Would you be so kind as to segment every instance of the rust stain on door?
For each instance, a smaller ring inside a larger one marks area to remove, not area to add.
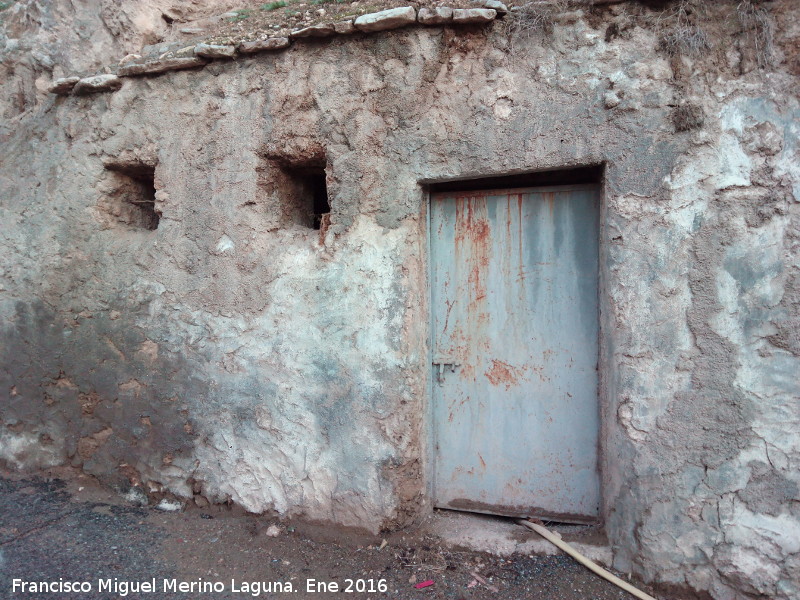
[[[524,376],[524,369],[520,369],[500,360],[492,359],[490,369],[484,373],[493,386],[504,385],[506,389],[519,384]]]

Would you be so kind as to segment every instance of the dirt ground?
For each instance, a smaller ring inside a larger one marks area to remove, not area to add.
[[[98,485],[89,477],[56,472],[23,477],[0,470],[0,598],[70,598],[93,599],[140,598],[186,599],[213,598],[316,598],[351,597],[365,599],[546,599],[550,600],[623,599],[631,596],[596,576],[566,556],[531,556],[518,554],[503,558],[484,553],[447,548],[423,529],[377,537],[305,523],[279,522],[220,507],[171,512],[131,505],[115,493]],[[13,580],[56,582],[60,580],[90,582],[92,590],[85,593],[22,593],[13,589]],[[163,589],[163,579],[181,582],[222,582],[223,591],[178,593]],[[148,582],[155,578],[155,592],[134,592],[120,588],[100,591],[99,580]],[[309,581],[338,583],[342,592],[308,592]],[[430,580],[433,584],[418,590],[415,585]],[[352,592],[343,591],[348,580],[353,580]],[[251,582],[263,582],[260,593]],[[274,589],[264,591],[270,581]]]

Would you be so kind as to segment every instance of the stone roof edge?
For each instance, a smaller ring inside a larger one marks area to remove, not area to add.
[[[282,51],[300,39],[318,39],[357,33],[369,33],[385,31],[413,25],[432,26],[485,25],[507,14],[509,9],[499,0],[484,0],[482,8],[423,7],[418,10],[411,6],[393,8],[359,16],[354,19],[318,24],[292,31],[285,37],[273,37],[262,40],[240,42],[236,44],[220,44],[175,42],[153,46],[165,51],[146,56],[131,54],[122,59],[113,73],[105,73],[84,77],[74,75],[57,79],[47,88],[50,93],[58,95],[83,95],[115,91],[121,88],[124,78],[145,76],[186,69],[200,68],[216,60],[229,60],[239,56],[247,56],[258,53]],[[593,0],[593,4],[614,4],[628,0]]]

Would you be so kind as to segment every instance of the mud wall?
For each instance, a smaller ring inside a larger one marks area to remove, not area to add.
[[[716,598],[797,598],[800,575],[800,444],[798,219],[800,215],[797,77],[797,11],[789,1],[769,3],[777,34],[772,63],[761,67],[730,2],[709,9],[714,49],[697,54],[667,52],[651,9],[614,7],[563,13],[549,29],[513,40],[499,23],[489,28],[420,28],[297,44],[283,52],[209,64],[204,69],[129,80],[114,94],[44,98],[4,129],[0,160],[1,330],[0,460],[19,469],[71,463],[133,495],[170,493],[199,503],[232,501],[253,512],[273,511],[375,530],[406,525],[426,510],[425,421],[428,376],[425,181],[603,164],[601,393],[604,515],[617,566],[656,581],[708,591]],[[332,214],[329,226],[314,230],[303,215],[291,168],[325,167]],[[150,199],[160,217],[155,229],[131,199]]]

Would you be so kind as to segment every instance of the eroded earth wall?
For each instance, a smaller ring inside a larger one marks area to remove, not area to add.
[[[36,95],[3,127],[0,160],[0,461],[20,470],[72,463],[129,493],[170,494],[202,503],[232,501],[253,512],[272,511],[372,529],[404,526],[426,510],[425,423],[428,373],[425,190],[420,181],[605,164],[601,241],[601,391],[604,516],[617,567],[655,581],[709,591],[715,598],[800,597],[800,319],[798,104],[798,9],[791,0],[766,3],[775,38],[767,58],[753,45],[732,1],[706,7],[707,46],[699,53],[671,38],[667,12],[631,4],[567,11],[531,35],[512,34],[498,22],[485,27],[411,27],[390,32],[297,43],[282,52],[211,63],[202,69],[129,79],[114,93],[80,96]],[[315,231],[292,201],[299,193],[290,173],[310,166],[326,168],[331,220]],[[157,222],[142,217],[134,199],[153,192]]]

